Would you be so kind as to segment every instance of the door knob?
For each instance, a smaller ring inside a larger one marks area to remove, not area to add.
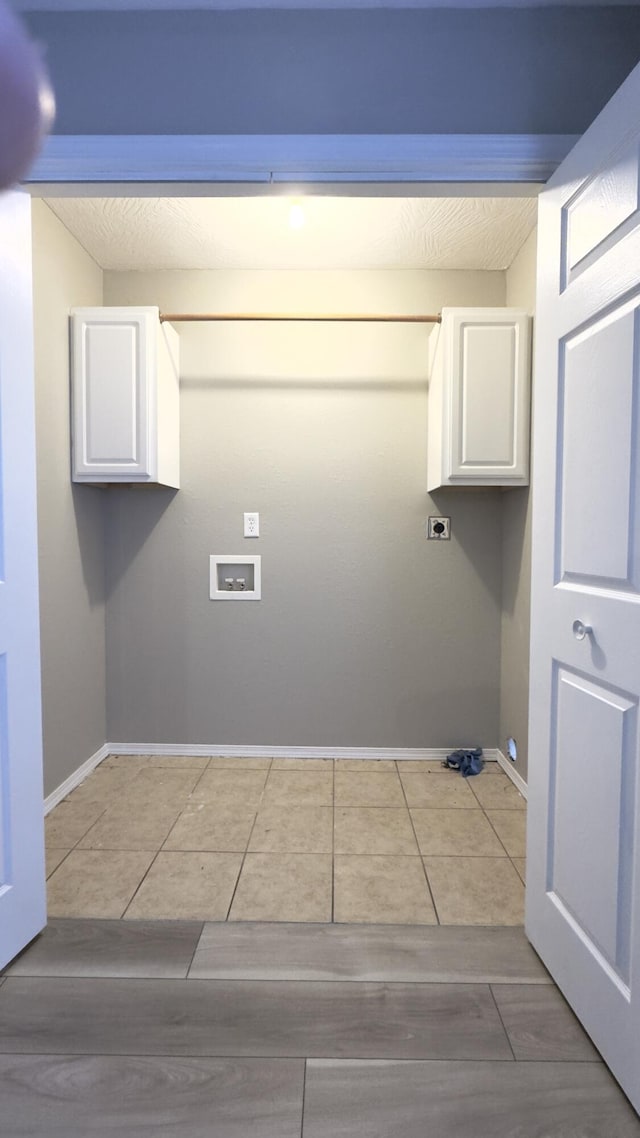
[[[572,628],[574,636],[578,640],[583,640],[587,636],[591,634],[593,630],[591,626],[584,624],[581,620],[577,619],[573,623]]]

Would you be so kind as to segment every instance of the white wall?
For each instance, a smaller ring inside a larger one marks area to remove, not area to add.
[[[109,737],[117,742],[392,747],[495,745],[498,728],[502,496],[494,491],[457,492],[431,501],[426,493],[427,331],[421,326],[259,325],[181,325],[182,490],[109,490],[107,536]],[[156,304],[168,311],[315,309],[322,311],[437,311],[442,304],[504,304],[503,273],[373,272],[343,273],[175,272],[105,274],[105,303]],[[225,605],[208,600],[208,555],[246,551],[263,556],[263,601]],[[423,533],[429,512],[452,515],[452,542],[428,544]],[[242,511],[260,510],[260,540],[242,540]]]
[[[506,286],[507,304],[524,308],[533,315],[535,311],[536,295],[537,239],[537,228],[535,228],[524,243],[506,274]]]
[[[68,311],[72,305],[102,303],[102,273],[43,203],[34,202],[34,245],[45,776],[48,793],[109,738],[134,742],[272,743],[276,745],[445,746],[474,741],[490,746],[514,733],[519,743],[519,769],[526,772],[529,535],[528,490],[426,495],[426,361],[424,328],[412,326],[182,326],[183,489],[179,493],[72,487],[69,474]],[[533,310],[536,241],[533,234],[506,275],[499,273],[209,273],[105,274],[105,303],[157,303],[166,309],[261,308],[403,311],[437,310],[442,304],[518,304]],[[207,554],[245,549],[264,555],[265,601],[258,606],[217,606],[206,599]],[[422,528],[428,512],[451,513],[454,539],[448,547],[425,542]],[[249,544],[240,537],[243,509],[261,510],[262,539]],[[105,669],[105,588],[108,595],[108,673]]]
[[[98,489],[70,484],[69,341],[68,312],[73,305],[98,305],[102,303],[102,272],[43,202],[33,201],[33,235],[39,556],[45,795],[51,792],[106,741],[104,546],[103,521],[104,493]]]
[[[508,490],[503,496],[502,574],[503,590],[501,633],[500,724],[499,745],[506,754],[506,739],[510,736],[516,739],[518,759],[515,767],[526,781],[528,757],[529,639],[531,554],[531,494],[529,488]],[[537,231],[533,230],[506,274],[506,303],[523,308],[535,315],[536,257]]]

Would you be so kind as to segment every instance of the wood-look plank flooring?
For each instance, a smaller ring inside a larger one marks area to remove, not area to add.
[[[259,1138],[640,1138],[640,1122],[519,929],[371,926],[220,924],[106,921],[55,921],[0,978],[0,1136],[9,1138]]]
[[[52,919],[42,934],[11,966],[11,976],[65,976],[77,978],[147,978],[178,979],[186,977],[204,928],[201,922],[179,921],[144,921],[123,923],[119,920],[76,920]]]
[[[397,1138],[560,1138],[636,1138],[640,1130],[638,1119],[622,1097],[605,1068],[596,1064],[500,1063],[469,1063],[461,1065],[439,1063],[347,1062],[308,1060],[307,1071],[303,1138]]]
[[[210,923],[205,925],[188,974],[194,978],[285,980],[295,971],[297,978],[306,980],[464,983],[551,984],[550,977],[523,935],[522,928],[396,926],[391,936],[387,926],[374,926],[291,924],[239,925]]]

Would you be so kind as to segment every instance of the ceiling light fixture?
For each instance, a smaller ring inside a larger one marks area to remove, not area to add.
[[[305,224],[305,214],[301,202],[295,198],[291,204],[289,214],[289,227],[294,230],[300,230]]]

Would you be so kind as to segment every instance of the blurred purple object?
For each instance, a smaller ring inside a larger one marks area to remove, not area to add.
[[[0,0],[0,191],[20,181],[26,174],[53,122],[55,107],[54,95],[38,49],[29,36],[22,24],[4,2]]]

